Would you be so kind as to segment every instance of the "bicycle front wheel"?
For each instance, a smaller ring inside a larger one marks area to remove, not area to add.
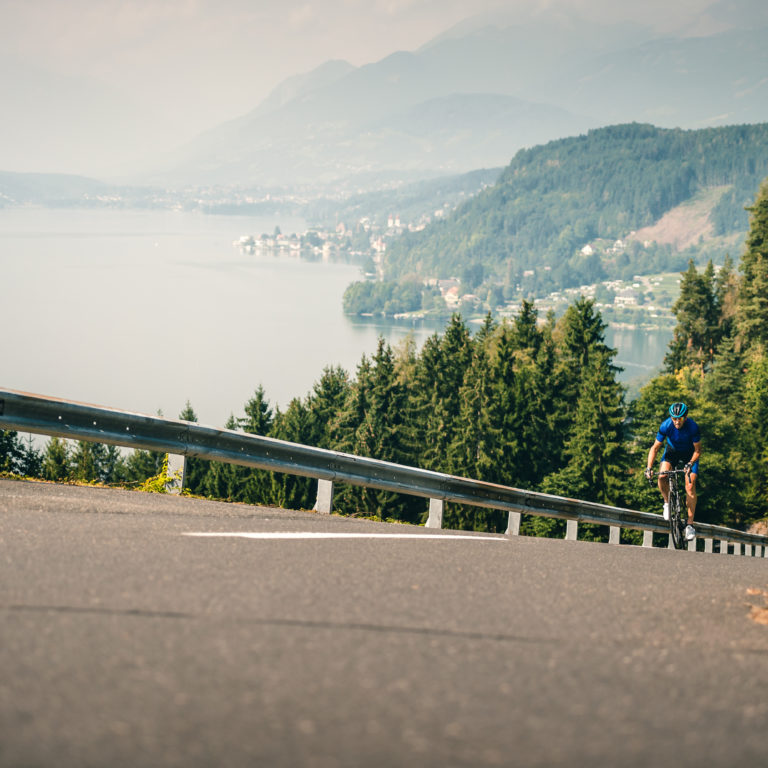
[[[675,549],[682,549],[685,545],[685,536],[684,538],[685,525],[681,500],[679,494],[673,494],[670,500],[670,528],[673,542]]]
[[[685,542],[685,535],[684,537],[685,525],[678,513],[670,516],[670,526],[671,534],[674,546],[676,549],[680,549],[684,548]]]

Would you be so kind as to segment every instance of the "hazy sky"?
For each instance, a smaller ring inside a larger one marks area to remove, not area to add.
[[[0,100],[4,112],[0,127],[0,170],[99,173],[121,169],[115,157],[127,160],[177,145],[203,130],[251,110],[284,78],[310,70],[329,59],[345,59],[356,66],[375,61],[396,50],[413,50],[456,23],[479,12],[501,10],[519,13],[552,12],[555,7],[577,8],[594,18],[693,26],[698,12],[714,0],[438,0],[144,0],[0,0]]]

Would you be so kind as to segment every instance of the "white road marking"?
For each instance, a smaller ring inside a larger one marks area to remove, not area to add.
[[[450,534],[425,534],[351,533],[309,532],[189,532],[182,535],[197,537],[229,537],[255,539],[290,540],[305,539],[418,539],[437,539],[445,541],[464,540],[479,540],[506,541],[506,538],[499,536],[494,537],[490,536]]]

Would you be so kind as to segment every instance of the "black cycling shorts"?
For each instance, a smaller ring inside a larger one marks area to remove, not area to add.
[[[693,454],[693,450],[687,453],[679,452],[667,447],[661,459],[662,462],[669,462],[673,468],[677,466],[677,464],[685,464],[689,462]],[[691,468],[691,472],[698,475],[699,467],[699,461],[697,460]]]

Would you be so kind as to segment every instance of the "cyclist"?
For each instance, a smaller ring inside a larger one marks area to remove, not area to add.
[[[701,454],[701,440],[699,427],[693,419],[688,416],[688,408],[684,402],[675,402],[669,408],[669,417],[660,426],[654,442],[649,451],[645,475],[649,480],[652,476],[652,468],[659,448],[666,440],[666,447],[660,463],[658,482],[659,489],[664,499],[663,514],[665,520],[669,520],[669,478],[662,474],[673,468],[677,462],[685,462],[685,481],[687,504],[687,525],[685,531],[685,540],[692,541],[696,534],[693,524],[697,500],[696,483],[699,467],[699,458]]]

